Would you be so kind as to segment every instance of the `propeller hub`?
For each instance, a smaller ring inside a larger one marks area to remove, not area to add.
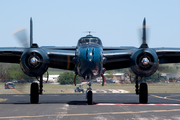
[[[143,58],[141,62],[142,62],[142,64],[146,66],[147,64],[148,66],[149,62],[148,58]]]
[[[34,66],[36,66],[38,63],[38,59],[36,57],[32,57],[30,60],[30,63]]]

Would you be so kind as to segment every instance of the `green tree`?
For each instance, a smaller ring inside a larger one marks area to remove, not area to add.
[[[124,72],[125,76],[125,77],[129,77],[131,83],[134,83],[135,81],[135,76],[136,76],[130,68],[125,68],[125,70],[124,68],[122,72]]]
[[[25,74],[24,73],[21,69],[19,65],[19,64],[2,63],[0,63],[0,69],[1,67],[0,72],[0,77],[2,82],[3,82],[15,79],[17,80],[21,80],[26,81],[30,79],[32,79],[32,77],[30,77]]]
[[[75,76],[74,72],[63,72],[65,73],[61,73],[58,81],[61,85],[72,84],[74,83],[74,76]],[[76,84],[79,84],[80,82],[80,78],[78,75],[76,78]]]
[[[160,76],[161,76],[159,71],[156,71],[154,74],[148,77],[143,77],[141,81],[144,82],[142,81],[147,82],[152,82],[150,83],[154,82],[157,83],[155,82],[160,82]]]
[[[108,78],[113,78],[113,75],[111,71],[110,70],[105,72],[107,73],[105,74],[109,74],[105,76]]]

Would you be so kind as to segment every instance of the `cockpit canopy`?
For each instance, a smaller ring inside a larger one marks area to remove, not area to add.
[[[101,46],[102,46],[102,42],[101,41],[98,37],[94,37],[90,35],[88,35],[88,36],[80,38],[78,42],[78,46],[92,44],[97,44]]]

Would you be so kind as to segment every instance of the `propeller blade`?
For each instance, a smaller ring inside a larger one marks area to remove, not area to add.
[[[151,65],[154,65],[154,62],[150,62],[147,64]]]
[[[24,46],[22,47],[29,47],[27,36],[25,27],[18,29],[13,32],[13,34],[17,39],[20,44]]]
[[[144,17],[143,24],[143,33],[142,40],[142,44],[146,44],[146,19]]]
[[[33,42],[33,25],[32,16],[30,19],[30,48],[32,46]]]
[[[146,21],[145,17],[143,21],[142,34],[142,43],[140,47],[141,48],[148,48],[147,42],[146,39]]]
[[[16,37],[20,43],[20,44],[24,46],[24,47],[31,47],[33,43],[33,25],[32,18],[30,18],[30,46],[29,46],[29,42],[28,41],[25,27],[15,30],[13,33]]]

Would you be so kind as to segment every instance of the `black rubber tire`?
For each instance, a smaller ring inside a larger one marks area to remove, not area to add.
[[[93,95],[92,91],[88,91],[87,96],[87,101],[88,105],[93,105]]]
[[[141,103],[146,104],[148,101],[148,87],[146,83],[141,83],[140,85],[139,98],[139,103]]]
[[[39,101],[39,90],[38,83],[33,83],[31,84],[30,97],[30,102],[33,104],[37,104]]]

